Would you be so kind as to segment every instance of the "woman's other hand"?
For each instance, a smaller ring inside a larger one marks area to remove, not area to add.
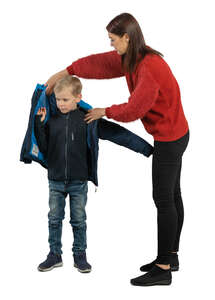
[[[87,114],[86,115],[84,120],[88,123],[89,123],[95,120],[99,119],[104,116],[105,116],[105,108],[97,108],[89,110]]]
[[[46,94],[49,95],[53,92],[53,89],[57,81],[67,75],[69,75],[68,71],[67,70],[66,68],[65,70],[63,70],[51,76],[45,84],[46,88]]]

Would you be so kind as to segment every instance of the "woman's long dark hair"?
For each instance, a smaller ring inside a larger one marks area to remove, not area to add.
[[[130,14],[126,13],[122,13],[114,18],[110,22],[106,27],[107,31],[111,33],[115,34],[121,37],[126,33],[127,33],[129,37],[129,41],[128,48],[126,53],[122,55],[122,65],[125,71],[129,72],[133,72],[137,63],[138,63],[140,59],[144,58],[146,54],[150,53],[158,55],[163,56],[163,54],[147,46],[146,46],[143,34],[139,25],[136,19]]]

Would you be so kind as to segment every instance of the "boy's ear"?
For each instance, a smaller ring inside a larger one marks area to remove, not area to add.
[[[76,99],[76,103],[80,102],[81,98],[82,98],[82,94],[78,94],[80,95],[77,95]]]

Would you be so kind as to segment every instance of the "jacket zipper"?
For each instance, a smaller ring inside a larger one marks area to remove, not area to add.
[[[67,182],[67,169],[68,169],[67,165],[68,161],[67,162],[68,158],[67,160],[68,152],[67,150],[68,146],[68,127],[69,113],[66,117],[66,135],[65,150],[65,159],[66,163],[65,168],[65,179]]]

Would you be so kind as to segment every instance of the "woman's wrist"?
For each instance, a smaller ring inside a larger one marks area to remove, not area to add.
[[[66,70],[68,69],[65,69],[61,71],[57,73],[57,74],[59,78],[63,78],[65,76],[69,75],[68,71]]]
[[[102,112],[101,110],[102,114],[102,118],[104,116],[106,116],[106,108],[102,108]]]

